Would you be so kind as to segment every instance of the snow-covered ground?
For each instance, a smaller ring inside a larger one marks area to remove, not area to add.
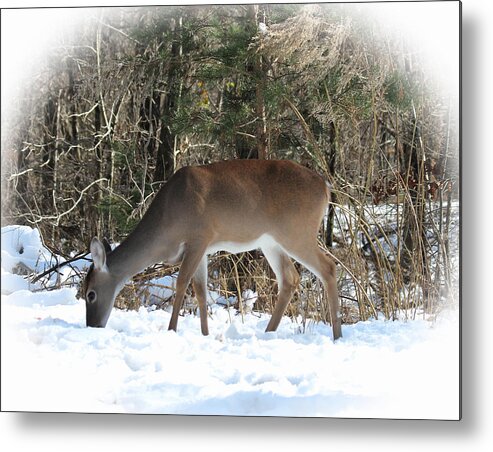
[[[141,308],[138,312],[114,310],[105,329],[85,328],[85,302],[76,298],[76,288],[70,287],[48,291],[32,285],[14,272],[24,265],[39,272],[55,259],[42,245],[38,232],[27,227],[2,227],[2,368],[2,410],[30,411],[119,412],[283,416],[313,416],[458,419],[459,413],[459,328],[458,311],[453,309],[444,312],[435,320],[393,321],[376,320],[343,326],[343,338],[334,344],[329,326],[311,323],[303,333],[299,325],[285,317],[276,333],[264,333],[269,316],[252,313],[242,316],[216,302],[210,306],[210,335],[204,338],[200,333],[199,319],[191,314],[180,318],[177,333],[167,331],[170,313],[153,307]],[[67,266],[58,281],[68,280],[74,276]]]

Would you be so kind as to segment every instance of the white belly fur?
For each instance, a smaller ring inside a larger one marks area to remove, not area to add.
[[[225,251],[233,254],[242,252],[249,251],[260,248],[262,249],[269,248],[278,245],[276,241],[268,234],[264,234],[253,241],[247,242],[231,242],[225,241],[217,242],[208,247],[206,253],[211,254],[215,253],[219,251]]]

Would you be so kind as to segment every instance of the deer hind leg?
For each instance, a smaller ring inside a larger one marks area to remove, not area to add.
[[[278,245],[261,249],[262,250],[270,266],[275,273],[278,284],[278,299],[272,316],[267,326],[266,331],[275,331],[277,328],[291,298],[299,283],[299,275],[289,257]]]
[[[206,246],[196,246],[190,245],[186,248],[180,268],[176,286],[175,301],[174,299],[172,314],[168,329],[176,331],[179,313],[181,308],[186,290],[202,259],[207,257],[205,255]],[[202,314],[202,308],[201,310],[201,316]]]
[[[207,309],[207,255],[204,255],[197,268],[193,278],[192,282],[198,302],[200,315],[201,329],[202,334],[206,336],[209,334],[208,328]]]
[[[302,247],[292,250],[287,250],[289,255],[304,265],[309,270],[317,276],[323,283],[327,294],[329,305],[329,314],[332,327],[334,341],[342,336],[341,327],[341,321],[336,274],[336,266],[332,258],[317,245],[313,246],[304,248]]]

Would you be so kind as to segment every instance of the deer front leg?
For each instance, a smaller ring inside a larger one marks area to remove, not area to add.
[[[206,247],[202,245],[198,246],[190,243],[186,248],[182,263],[179,272],[176,288],[175,301],[174,299],[172,314],[168,329],[176,331],[179,313],[181,308],[186,290],[190,282],[192,277],[196,271],[199,264],[203,258],[206,258],[205,253]]]

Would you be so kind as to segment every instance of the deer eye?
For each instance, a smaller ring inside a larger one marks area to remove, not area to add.
[[[91,290],[86,294],[86,298],[89,303],[93,303],[96,300],[97,296],[96,297],[96,292],[92,290]]]

